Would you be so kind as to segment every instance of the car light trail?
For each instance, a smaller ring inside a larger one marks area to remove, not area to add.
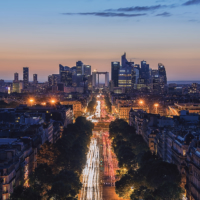
[[[111,145],[111,141],[109,138],[109,133],[105,131],[101,130],[102,131],[94,131],[93,136],[90,143],[89,150],[87,155],[87,159],[85,167],[82,173],[82,188],[80,194],[80,200],[102,200],[102,186],[101,184],[103,180],[104,185],[109,186],[115,186],[115,173],[118,168],[118,163],[117,159],[115,155],[112,151]],[[111,115],[108,115],[106,110],[105,101],[98,99],[96,109],[94,114],[87,117],[87,120],[94,122],[110,122],[115,118]],[[100,172],[100,160],[103,161],[103,166],[101,166],[101,173]],[[100,177],[100,173],[103,174],[103,177]],[[103,147],[99,147],[102,145],[103,143]],[[101,153],[100,151],[101,148]]]
[[[100,184],[100,180],[99,175],[100,175],[99,170],[99,163],[100,159],[99,152],[99,148],[97,144],[97,140],[96,138],[92,138],[91,141],[88,154],[87,155],[87,162],[82,174],[82,184],[83,184],[80,197],[81,200],[100,200],[101,198]]]

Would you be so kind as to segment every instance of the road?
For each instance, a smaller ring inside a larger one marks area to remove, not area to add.
[[[97,144],[97,140],[95,137],[91,139],[91,141],[88,154],[87,155],[87,162],[82,174],[82,184],[83,184],[80,196],[80,200],[98,200],[102,199],[101,195],[100,180],[99,167],[100,157],[99,153],[99,148]]]
[[[80,194],[80,200],[104,200],[107,198],[103,196],[103,188],[109,186],[114,192],[113,188],[115,184],[115,172],[118,168],[118,163],[115,154],[112,152],[111,143],[108,130],[102,130],[96,131],[93,132],[93,136],[90,143],[89,150],[87,156],[87,162],[83,171],[82,176],[82,183],[83,185]],[[95,123],[100,122],[105,122],[107,123],[115,119],[112,115],[107,115],[105,103],[103,99],[98,99],[96,109],[94,115],[88,116],[87,119]]]

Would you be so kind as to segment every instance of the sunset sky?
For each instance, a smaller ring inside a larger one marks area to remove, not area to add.
[[[46,81],[49,74],[58,73],[58,65],[61,64],[72,67],[79,60],[92,66],[92,70],[96,69],[100,71],[110,71],[111,65],[111,61],[119,61],[122,54],[126,51],[128,60],[132,60],[137,64],[144,59],[149,63],[151,68],[156,68],[159,61],[165,65],[167,72],[168,80],[200,80],[200,0],[0,0],[0,79],[13,80],[13,74],[17,71],[22,79],[22,68],[26,66],[30,67],[30,80],[32,80],[32,74],[37,72],[39,81]]]

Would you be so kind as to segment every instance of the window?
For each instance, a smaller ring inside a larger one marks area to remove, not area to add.
[[[6,195],[3,195],[3,200],[6,200]]]

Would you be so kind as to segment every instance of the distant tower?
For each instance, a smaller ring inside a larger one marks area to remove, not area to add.
[[[167,77],[165,67],[162,63],[159,63],[158,65],[158,69],[159,75],[161,78],[161,82],[164,82],[162,83],[167,84]]]
[[[14,82],[18,82],[19,80],[19,74],[18,73],[14,73]]]
[[[60,75],[62,71],[65,71],[64,66],[60,64],[59,65],[59,73]]]
[[[37,76],[37,74],[33,74],[33,83],[38,83]]]
[[[120,62],[112,62],[111,65],[111,80],[113,81],[114,85],[114,87],[118,87],[119,72],[120,66]]]
[[[141,60],[141,68],[140,73],[141,71],[140,76],[140,78],[144,80],[144,84],[149,84],[150,77],[149,70],[149,64],[145,63],[147,62],[143,60],[142,62]]]
[[[27,67],[23,67],[23,78],[24,88],[26,89],[28,87],[29,83],[29,68]]]
[[[125,52],[123,56],[122,54],[121,61],[122,68],[125,68],[126,67],[128,62],[126,58],[126,54]]]
[[[158,66],[158,71],[160,82],[160,84],[161,92],[164,93],[166,92],[167,81],[167,77],[165,68],[163,64],[161,63],[159,63]]]
[[[84,74],[87,78],[88,77],[91,75],[91,66],[89,65],[84,65]]]
[[[78,61],[77,63],[76,61],[76,71],[78,76],[83,75],[84,75],[84,66],[82,61]]]

